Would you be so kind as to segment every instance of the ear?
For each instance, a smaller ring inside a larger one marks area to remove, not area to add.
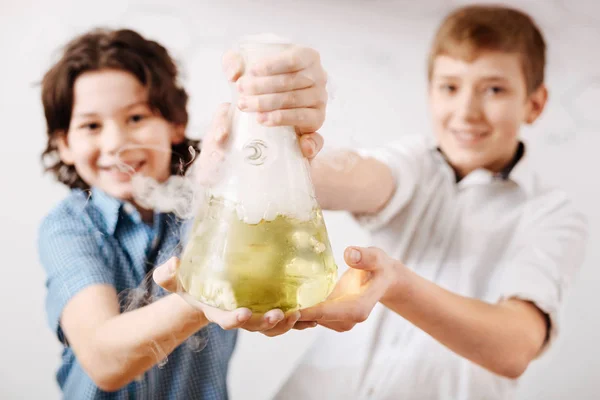
[[[58,149],[60,159],[64,164],[69,165],[74,165],[74,159],[72,149],[70,149],[67,138],[67,133],[62,131],[56,133],[54,141]]]
[[[172,144],[178,144],[182,143],[185,139],[185,125],[178,124],[180,125],[174,125],[174,128],[171,135],[171,140]]]
[[[525,117],[525,121],[527,124],[531,124],[536,121],[543,111],[547,102],[548,96],[548,91],[545,85],[541,84],[535,91],[529,95],[528,100],[528,108],[527,113]]]

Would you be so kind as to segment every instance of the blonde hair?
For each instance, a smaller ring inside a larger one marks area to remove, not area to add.
[[[518,10],[502,6],[471,5],[460,8],[454,11],[447,16],[439,27],[434,39],[428,58],[428,80],[432,79],[434,61],[438,55],[446,55],[469,62],[473,60],[484,51],[498,51],[518,54],[521,59],[527,92],[532,94],[544,81],[544,74],[546,58],[546,43],[540,30],[530,16]]]

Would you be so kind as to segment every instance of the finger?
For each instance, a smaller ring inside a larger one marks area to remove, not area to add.
[[[277,336],[285,333],[292,329],[298,320],[300,316],[300,311],[295,311],[286,316],[286,318],[278,323],[272,328],[268,330],[261,332],[265,335],[271,337]]]
[[[294,324],[293,329],[298,330],[302,330],[316,327],[317,326],[317,322],[311,321],[299,321]]]
[[[179,260],[175,257],[171,257],[167,262],[156,268],[153,272],[153,279],[157,284],[167,291],[172,292],[177,292],[179,289],[179,285],[177,277],[177,272],[179,265]]]
[[[237,52],[231,50],[226,52],[223,56],[222,61],[222,67],[226,77],[229,81],[234,82],[244,73],[244,65],[242,56]]]
[[[231,109],[231,103],[223,103],[217,109],[213,117],[210,128],[206,136],[202,139],[201,150],[198,159],[194,163],[193,173],[194,178],[200,185],[208,187],[216,183],[220,178],[220,170],[222,162],[225,157],[224,144],[229,136],[231,119],[229,116]]]
[[[323,124],[325,117],[325,109],[303,108],[294,108],[296,109],[279,110],[267,112],[259,112],[257,118],[259,123],[269,126],[294,126],[300,133],[311,132],[316,132]]]
[[[260,332],[268,330],[273,328],[281,321],[285,318],[283,311],[277,309],[269,311],[262,316],[258,315],[253,318],[244,324],[242,328],[253,332],[260,331]]]
[[[304,156],[310,160],[314,158],[321,150],[323,146],[324,142],[323,137],[319,133],[315,132],[316,133],[310,133],[302,134],[299,139],[300,143],[300,147]]]
[[[249,96],[240,96],[238,103],[240,110],[248,112],[266,112],[281,109],[306,108],[325,108],[327,100],[326,92],[321,88],[313,87],[311,88],[296,90],[280,93]]]
[[[312,307],[302,310],[299,321],[315,321],[320,322],[342,321],[352,323],[364,322],[368,317],[375,304],[370,295],[363,298],[353,297],[349,299],[326,301]]]
[[[301,316],[299,321],[314,321],[319,322],[323,320],[332,321],[343,320],[345,315],[347,315],[343,308],[348,306],[347,302],[335,301],[326,301],[305,309],[301,310]]]
[[[326,75],[322,68],[314,66],[308,68],[297,72],[267,76],[260,76],[246,75],[239,78],[235,84],[239,93],[247,95],[256,95],[274,93],[278,93],[308,88],[315,86],[326,87]]]
[[[215,146],[207,145],[202,145],[201,152],[198,161],[195,162],[193,172],[190,173],[194,180],[202,187],[211,187],[222,179],[224,169],[223,162],[225,155],[222,149],[215,148]]]
[[[389,264],[395,262],[384,251],[376,247],[369,247],[367,248],[352,246],[345,249],[344,255],[344,259],[348,265],[353,268],[367,270],[371,271],[384,269]]]
[[[345,332],[351,330],[356,324],[357,323],[349,322],[319,322],[318,326],[319,325],[338,332]]]
[[[262,76],[273,75],[296,72],[306,68],[313,64],[320,63],[320,55],[316,50],[305,47],[293,46],[293,47],[276,55],[257,62],[250,68],[250,74],[256,76]]]
[[[219,325],[225,330],[235,329],[244,325],[252,316],[252,312],[246,308],[239,308],[233,311],[226,311],[216,308],[204,305],[202,308],[207,319]]]
[[[285,315],[282,310],[278,309],[267,311],[269,312],[265,313],[264,318],[267,324],[268,329],[272,328],[274,326],[281,321],[285,320]]]
[[[229,115],[231,107],[231,103],[222,103],[217,109],[213,117],[209,134],[209,139],[215,140],[213,141],[218,144],[222,144],[226,139],[229,135],[230,131],[230,120]]]

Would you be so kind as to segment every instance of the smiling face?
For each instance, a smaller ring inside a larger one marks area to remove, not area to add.
[[[482,52],[471,63],[445,55],[439,55],[434,60],[429,89],[429,103],[438,144],[459,176],[463,177],[476,169],[483,168],[496,172],[502,170],[512,159],[518,146],[520,125],[524,123],[533,123],[542,112],[547,96],[547,91],[543,85],[528,95],[520,56],[514,53],[496,52]]]
[[[61,160],[66,164],[74,166],[77,173],[89,186],[99,188],[114,197],[124,200],[131,200],[133,191],[131,181],[133,174],[138,173],[161,182],[167,180],[170,174],[171,146],[184,140],[183,127],[174,125],[152,111],[148,103],[148,94],[146,88],[130,73],[119,70],[104,69],[81,74],[76,80],[73,89],[74,100],[72,114],[68,132],[60,136],[57,143]]]

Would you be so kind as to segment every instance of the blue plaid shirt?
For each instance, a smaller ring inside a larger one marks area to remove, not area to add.
[[[60,316],[67,302],[81,290],[91,285],[102,284],[113,285],[121,296],[133,289],[143,288],[151,283],[150,270],[179,252],[180,222],[171,214],[155,214],[153,227],[144,223],[136,209],[130,205],[111,197],[99,190],[93,189],[91,193],[75,190],[51,212],[42,222],[39,233],[39,247],[40,259],[47,275],[47,292],[46,307],[50,327],[65,345],[61,364],[56,376],[65,398],[78,400],[97,399],[227,399],[227,375],[229,362],[236,342],[236,332],[223,330],[214,324],[207,326],[173,351],[164,365],[154,367],[137,380],[116,392],[105,392],[98,388],[79,364],[72,350],[67,344],[60,326]],[[152,291],[158,290],[154,283]],[[200,349],[205,342],[206,347]]]

